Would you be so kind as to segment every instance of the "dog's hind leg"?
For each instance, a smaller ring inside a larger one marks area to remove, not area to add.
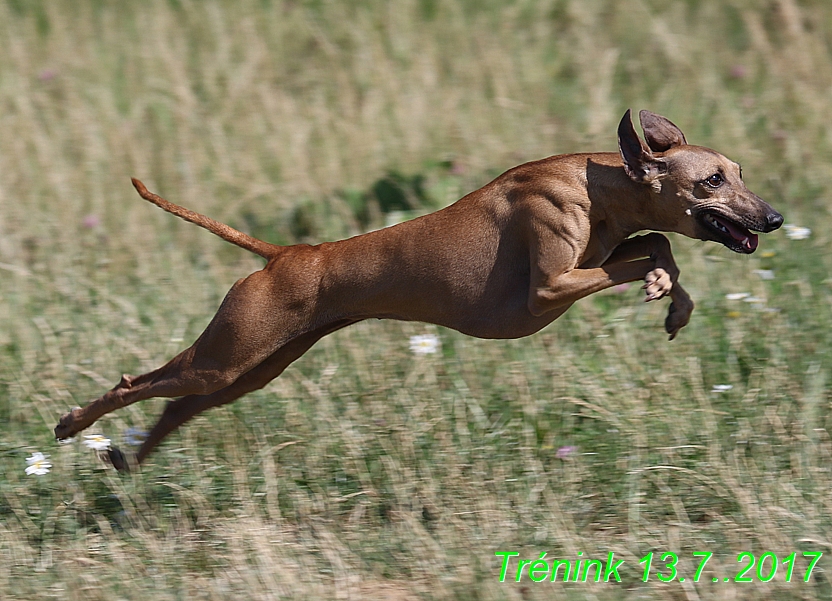
[[[204,395],[194,394],[185,396],[169,402],[159,419],[148,435],[136,456],[136,462],[140,464],[154,448],[171,432],[196,415],[210,408],[230,403],[243,395],[263,387],[283,372],[286,367],[302,355],[321,338],[339,329],[356,322],[356,320],[342,320],[302,335],[290,341],[260,364],[238,378],[234,383],[210,394]],[[110,455],[114,465],[121,471],[125,469],[126,462],[121,452],[116,449]]]
[[[274,264],[270,263],[265,269],[237,282],[226,296],[216,315],[194,344],[160,368],[138,376],[124,376],[118,385],[84,407],[75,409],[63,416],[55,430],[56,439],[67,438],[88,427],[105,414],[135,402],[154,397],[181,397],[193,395],[210,395],[233,385],[242,376],[268,360],[279,349],[290,345],[293,339],[305,340],[305,332],[316,332],[314,309],[308,284],[304,286],[300,278],[284,277],[276,278],[273,272]]]

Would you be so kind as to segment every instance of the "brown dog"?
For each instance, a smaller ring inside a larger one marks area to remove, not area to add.
[[[325,335],[369,317],[429,322],[482,338],[516,338],[533,334],[563,314],[576,300],[621,283],[643,280],[648,302],[668,295],[673,299],[664,325],[671,339],[687,324],[694,304],[677,281],[679,274],[666,236],[656,233],[629,237],[640,230],[671,231],[693,238],[719,242],[739,253],[753,253],[757,246],[756,231],[769,232],[781,226],[783,217],[744,186],[739,165],[711,149],[687,144],[683,133],[667,119],[644,110],[639,114],[647,145],[637,135],[627,111],[618,128],[619,153],[593,153],[556,156],[518,166],[443,210],[397,225],[338,242],[284,247],[268,244],[149,193],[139,181],[132,180],[141,197],[269,260],[265,268],[235,283],[211,322],[195,343],[159,369],[139,376],[124,375],[119,384],[96,400],[63,416],[55,430],[56,438],[67,438],[86,428],[109,411],[152,397],[182,397],[170,402],[135,458],[139,463],[170,432],[203,410],[228,403],[267,384]],[[126,468],[124,456],[116,449],[109,454],[118,468]]]

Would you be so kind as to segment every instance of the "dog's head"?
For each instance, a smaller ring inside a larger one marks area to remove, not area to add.
[[[682,132],[666,118],[644,110],[639,113],[646,143],[635,133],[629,109],[619,124],[618,133],[619,148],[627,175],[634,181],[651,187],[662,207],[668,229],[693,238],[719,242],[735,252],[749,254],[756,250],[758,242],[755,232],[770,232],[782,226],[783,217],[768,204],[747,189],[742,180],[741,167],[718,152],[704,147],[688,145]]]

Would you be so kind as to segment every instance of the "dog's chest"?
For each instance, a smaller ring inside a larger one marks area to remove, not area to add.
[[[621,236],[610,228],[605,220],[601,220],[592,226],[590,230],[590,235],[585,244],[583,252],[580,256],[578,263],[578,268],[595,268],[604,264],[621,241]]]

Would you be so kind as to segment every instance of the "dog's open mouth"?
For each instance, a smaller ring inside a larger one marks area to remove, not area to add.
[[[708,212],[704,212],[701,218],[707,228],[715,232],[719,240],[727,247],[735,252],[749,254],[754,252],[758,245],[758,236],[742,225],[723,216]]]

